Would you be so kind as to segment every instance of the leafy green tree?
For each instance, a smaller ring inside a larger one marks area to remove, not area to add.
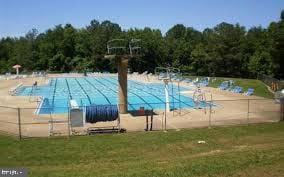
[[[283,17],[283,11],[282,9],[281,16],[281,20],[278,22],[273,22],[269,25],[268,29],[268,33],[269,37],[272,41],[272,48],[271,52],[272,58],[272,63],[274,72],[273,72],[276,77],[280,78],[284,78],[284,59],[283,61],[284,55],[284,21],[282,17]]]
[[[201,32],[191,27],[187,27],[182,24],[175,25],[171,28],[163,35],[159,29],[153,29],[149,28],[122,30],[119,24],[107,20],[101,22],[97,20],[92,20],[88,26],[84,28],[78,29],[69,24],[64,25],[58,25],[39,34],[37,30],[33,29],[24,36],[16,38],[8,37],[0,39],[0,73],[11,72],[15,71],[11,68],[15,64],[22,64],[24,71],[43,70],[48,70],[54,72],[87,71],[106,71],[117,72],[117,66],[114,60],[105,59],[107,41],[114,39],[121,38],[129,40],[136,38],[141,39],[142,49],[140,52],[141,56],[138,58],[130,60],[129,67],[131,71],[142,72],[146,71],[153,72],[156,66],[171,66],[180,68],[183,73],[189,73],[195,75],[236,77],[251,77],[255,78],[259,73],[264,73],[279,78],[284,78],[284,12],[282,9],[279,21],[271,23],[268,28],[258,27],[253,27],[247,30],[238,24],[221,23],[212,28],[206,28]]]
[[[66,58],[63,54],[59,53],[55,55],[49,60],[48,66],[49,64],[49,69],[50,71],[65,72],[65,66],[66,68],[65,62]]]
[[[202,43],[201,43],[196,46],[196,48],[192,51],[191,55],[191,59],[192,57],[193,61],[191,65],[192,66],[191,71],[195,71],[197,75],[209,75],[210,72],[214,77],[215,74],[211,72],[215,72],[214,71],[211,67],[210,57],[209,57],[207,52],[206,49]]]
[[[271,65],[269,65],[271,58],[270,54],[264,50],[258,50],[250,57],[250,61],[248,66],[249,70],[253,73],[256,78],[257,76],[257,75],[261,73],[262,74],[272,74],[268,72],[272,71],[270,69]]]

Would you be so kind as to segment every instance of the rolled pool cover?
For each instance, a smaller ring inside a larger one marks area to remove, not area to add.
[[[118,110],[117,105],[93,105],[86,107],[86,112],[85,114],[86,122],[90,123],[103,122],[109,121],[113,121],[117,119],[119,115],[118,114]]]

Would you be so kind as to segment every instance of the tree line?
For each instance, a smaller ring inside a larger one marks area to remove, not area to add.
[[[221,23],[212,28],[207,28],[202,31],[199,31],[191,27],[187,27],[182,24],[177,24],[170,29],[163,35],[159,29],[150,29],[152,28],[122,30],[119,25],[110,21],[106,21],[100,22],[96,20],[92,20],[89,25],[83,28],[77,29],[70,24],[62,25],[58,25],[39,34],[35,28],[28,32],[25,36],[19,37],[5,37],[0,40],[0,73],[13,72],[12,66],[16,64],[21,64],[24,72],[28,72],[38,70],[42,70],[51,72],[92,71],[107,71],[114,72],[117,70],[115,61],[105,59],[107,41],[117,38],[123,38],[127,39],[138,38],[142,40],[142,57],[129,61],[129,69],[133,72],[143,72],[145,71],[154,72],[155,67],[162,66],[170,66],[179,68],[184,73],[193,75],[212,76],[234,77],[255,78],[260,73],[279,78],[284,78],[284,12],[282,10],[279,21],[273,22],[266,28],[259,26],[248,29],[238,24]]]

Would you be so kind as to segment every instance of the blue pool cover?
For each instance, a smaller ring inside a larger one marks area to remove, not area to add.
[[[79,106],[100,105],[107,105],[109,104],[114,105],[118,104],[118,98],[117,94],[118,90],[118,82],[116,77],[101,77],[97,78],[91,77],[86,77],[82,78],[57,78],[51,79],[48,85],[44,86],[38,86],[36,90],[31,87],[24,87],[16,93],[19,96],[42,96],[43,99],[37,112],[39,114],[60,113],[64,113],[68,112],[69,102],[70,98],[76,100]],[[165,109],[165,103],[164,84],[150,84],[129,80],[128,81],[128,110],[139,110],[141,106],[147,109]],[[194,107],[193,98],[181,95],[179,100],[179,91],[177,86],[169,84],[170,104],[171,109],[178,108],[178,107],[185,108]],[[181,87],[180,91],[190,90]],[[207,105],[201,104],[202,108]]]

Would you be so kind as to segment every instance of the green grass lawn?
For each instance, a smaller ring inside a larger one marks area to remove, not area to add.
[[[207,177],[211,176],[260,177],[283,176],[284,172],[284,122],[279,123],[251,125],[247,126],[228,127],[207,129],[187,129],[179,131],[159,132],[146,132],[104,135],[64,138],[52,138],[30,139],[19,141],[14,138],[4,136],[0,136],[0,167],[27,167],[30,177],[43,177],[47,176],[56,177],[67,177],[96,176],[100,177],[109,176],[117,177],[121,176],[148,177],[181,177],[200,176]],[[198,144],[198,140],[205,140],[206,144]]]
[[[274,98],[274,97],[273,93],[270,92],[267,87],[262,81],[254,79],[250,79],[232,78],[225,78],[217,77],[216,76],[216,80],[213,82],[210,81],[210,85],[208,86],[217,88],[223,81],[226,81],[233,80],[236,86],[237,85],[243,87],[244,90],[246,90],[249,88],[254,88],[254,95],[266,98]],[[190,77],[194,79],[197,77]],[[212,79],[215,78],[215,77],[210,78]],[[203,77],[198,77],[201,78]]]

